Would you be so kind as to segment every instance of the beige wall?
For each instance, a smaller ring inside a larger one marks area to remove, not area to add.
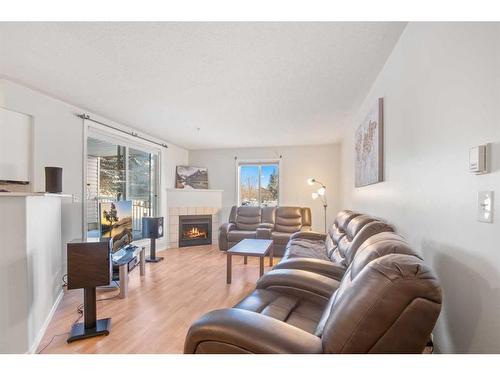
[[[310,194],[317,188],[309,186],[306,182],[307,178],[314,177],[326,184],[328,188],[327,196],[329,205],[328,210],[328,222],[332,221],[335,214],[339,207],[339,189],[340,185],[339,164],[339,145],[323,145],[321,146],[273,147],[211,150],[194,150],[189,152],[190,165],[208,167],[209,189],[223,189],[221,222],[227,221],[231,206],[237,204],[236,171],[235,157],[242,159],[274,159],[282,155],[280,183],[281,189],[280,205],[312,207],[313,230],[323,231],[324,222],[323,215],[323,208],[319,200],[313,201]]]
[[[500,153],[500,24],[426,23],[410,23],[347,131],[342,144],[343,205],[379,216],[394,224],[434,269],[442,283],[444,294],[444,307],[435,332],[435,342],[441,352],[500,352],[500,221],[499,217]],[[378,97],[385,97],[385,182],[361,188],[353,188],[353,135],[356,127]],[[492,142],[492,174],[476,176],[468,172],[468,148],[487,142]],[[494,190],[496,195],[495,208],[497,215],[494,225],[476,221],[477,192],[481,190]]]

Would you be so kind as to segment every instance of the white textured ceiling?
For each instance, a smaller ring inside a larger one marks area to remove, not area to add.
[[[280,145],[323,144],[335,141],[349,114],[363,99],[405,27],[405,23],[347,23],[334,22],[330,23],[0,23],[0,74],[4,75],[113,120],[190,149]]]

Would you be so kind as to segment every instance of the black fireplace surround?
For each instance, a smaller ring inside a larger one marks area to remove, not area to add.
[[[212,244],[212,215],[181,215],[179,218],[179,247],[206,245]]]

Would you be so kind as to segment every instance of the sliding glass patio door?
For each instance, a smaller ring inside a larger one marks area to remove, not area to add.
[[[86,220],[87,224],[86,233],[87,237],[96,238],[101,236],[100,215],[99,207],[101,203],[125,201],[132,201],[132,231],[134,240],[142,238],[142,216],[156,216],[158,207],[159,161],[159,152],[147,149],[137,145],[131,145],[124,141],[92,132],[87,138],[86,200]]]

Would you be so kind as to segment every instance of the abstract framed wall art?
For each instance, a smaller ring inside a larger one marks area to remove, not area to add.
[[[370,110],[363,121],[356,130],[355,137],[355,187],[360,187],[377,183],[382,182],[384,177],[383,142],[383,98],[379,98],[376,104]]]

